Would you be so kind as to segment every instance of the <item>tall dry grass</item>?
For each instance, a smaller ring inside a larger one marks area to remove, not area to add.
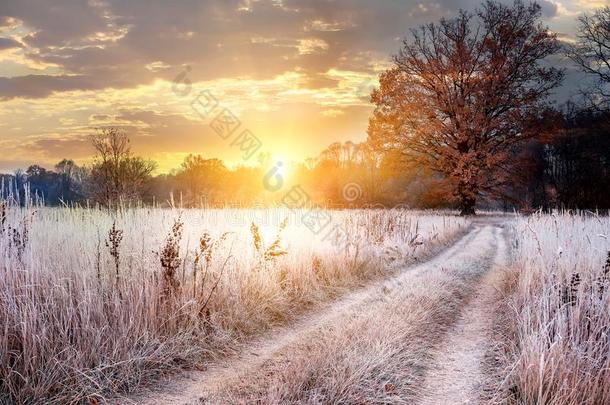
[[[316,322],[316,328],[300,331],[301,338],[292,342],[259,364],[243,369],[234,368],[232,373],[223,373],[221,387],[212,390],[205,399],[212,403],[251,404],[413,404],[422,393],[426,374],[434,364],[434,349],[443,344],[445,337],[457,320],[463,307],[478,285],[478,281],[489,269],[498,253],[497,240],[501,239],[501,230],[488,227],[466,237],[434,260],[411,269],[348,302],[339,311]]]
[[[503,368],[502,385],[494,400],[501,403],[530,404],[610,404],[610,218],[590,214],[572,215],[566,213],[549,216],[539,215],[519,219],[515,226],[513,241],[513,270],[507,276],[505,286],[506,298],[501,311],[505,344],[499,355]]]
[[[329,242],[312,234],[301,222],[302,213],[279,210],[187,210],[135,209],[114,213],[90,209],[17,208],[3,205],[0,217],[0,403],[73,403],[101,401],[116,392],[130,392],[160,373],[204,365],[205,360],[233,352],[237,343],[276,324],[280,324],[372,278],[378,277],[447,244],[466,230],[467,222],[460,218],[403,211],[334,211],[332,221],[346,228],[352,242],[348,248],[338,250]]]

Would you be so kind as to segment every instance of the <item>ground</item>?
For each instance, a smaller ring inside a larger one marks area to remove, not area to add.
[[[276,403],[352,402],[359,400],[368,402],[439,404],[470,404],[482,401],[485,383],[485,353],[489,350],[495,289],[494,284],[503,270],[508,257],[503,220],[476,219],[471,230],[457,242],[426,262],[406,268],[392,277],[364,287],[286,327],[273,330],[243,348],[238,356],[209,364],[206,370],[193,372],[166,380],[146,392],[130,398],[121,398],[118,402],[140,404],[183,404],[243,402]]]

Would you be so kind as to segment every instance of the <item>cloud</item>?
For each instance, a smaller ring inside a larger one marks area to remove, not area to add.
[[[118,0],[96,1],[57,0],[50,8],[44,0],[5,0],[0,5],[0,19],[19,22],[28,33],[22,37],[25,56],[38,64],[57,66],[62,75],[55,77],[24,77],[14,83],[3,83],[1,97],[43,97],[53,92],[105,87],[126,88],[151,83],[156,79],[171,80],[180,66],[192,66],[192,81],[245,76],[261,79],[271,78],[284,72],[302,69],[315,75],[341,65],[343,60],[374,49],[380,56],[396,51],[395,37],[404,35],[408,27],[452,12],[457,8],[448,0],[426,8],[426,15],[414,18],[411,13],[420,3],[399,1],[371,3],[365,0],[307,1],[283,0],[238,1],[234,0],[183,0],[179,2],[132,0],[128,2]],[[352,68],[370,71],[367,60]],[[475,2],[462,1],[464,6]],[[40,91],[31,87],[40,85]]]
[[[311,31],[330,32],[334,32],[341,31],[354,26],[352,22],[349,19],[341,21],[341,20],[328,21],[322,18],[306,21],[305,30],[306,32]]]
[[[300,39],[297,47],[300,55],[306,55],[314,53],[319,52],[325,51],[329,49],[329,46],[327,42],[321,39],[315,38],[307,38],[305,39]]]
[[[0,174],[12,173],[18,168],[26,168],[35,163],[35,160],[7,159],[0,159]]]
[[[71,154],[83,156],[89,153],[82,137],[94,127],[116,125],[123,127],[134,137],[134,148],[141,154],[159,155],[160,151],[177,156],[194,151],[231,159],[230,148],[211,131],[207,123],[196,120],[188,98],[181,98],[172,92],[171,82],[189,66],[188,77],[195,91],[209,89],[273,148],[291,150],[297,145],[298,153],[313,155],[333,140],[364,139],[370,107],[368,97],[379,73],[387,67],[410,28],[454,15],[459,8],[471,10],[481,5],[481,0],[392,0],[373,2],[366,0],[186,0],[171,2],[164,0],[54,0],[51,6],[47,0],[0,0],[0,127],[4,143],[0,143],[2,155],[16,156],[14,162],[37,158],[47,163]],[[574,29],[565,22],[575,18],[561,15],[562,6],[571,12],[585,3],[596,4],[598,0],[542,1],[543,13],[555,31],[573,35]]]
[[[327,74],[317,73],[312,73],[304,76],[300,84],[300,87],[311,89],[329,89],[336,88],[340,81],[339,79],[329,77]]]
[[[21,22],[17,19],[13,17],[5,16],[0,16],[0,29],[4,30],[11,29],[15,28],[16,26],[20,25]]]
[[[558,4],[552,1],[544,0],[539,0],[538,3],[541,7],[542,14],[546,17],[554,17],[558,14],[559,8]]]
[[[3,50],[13,48],[21,48],[23,45],[19,42],[11,38],[8,38],[0,37],[0,51]]]
[[[8,78],[4,77],[0,77],[0,100],[4,100],[18,97],[39,98],[43,98],[48,96],[55,92],[79,90],[84,89],[99,89],[105,87],[105,82],[86,76],[72,76],[28,75]]]
[[[8,18],[21,20],[23,24],[33,29],[33,33],[25,37],[25,42],[32,47],[60,46],[78,42],[89,35],[107,30],[110,23],[101,7],[103,3],[99,1],[55,0],[52,6],[43,0],[5,0],[0,3],[0,18]]]
[[[59,160],[62,158],[82,158],[90,156],[92,152],[92,146],[89,138],[85,136],[79,136],[77,137],[69,136],[58,138],[49,138],[37,139],[27,144],[27,151],[31,154],[38,154],[44,158],[49,158]]]
[[[322,111],[322,115],[325,117],[337,117],[344,114],[345,113],[343,110],[335,109],[328,109],[330,110],[326,110]]]

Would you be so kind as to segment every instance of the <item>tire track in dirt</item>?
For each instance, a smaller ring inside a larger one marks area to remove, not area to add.
[[[347,295],[316,313],[303,318],[299,321],[285,327],[275,329],[265,334],[247,346],[239,355],[211,365],[206,371],[188,373],[184,376],[168,381],[165,386],[159,386],[159,390],[152,391],[144,396],[128,399],[122,398],[118,403],[125,404],[199,404],[201,398],[213,392],[221,391],[224,385],[238,374],[245,375],[254,373],[278,353],[306,338],[310,334],[350,311],[360,310],[361,304],[376,297],[387,286],[409,282],[425,272],[442,270],[444,264],[450,261],[465,251],[472,250],[471,244],[480,234],[484,227],[477,226],[459,240],[428,261],[408,268],[389,279],[379,281]]]
[[[484,359],[492,338],[493,310],[497,297],[496,284],[508,259],[507,245],[503,233],[500,228],[495,228],[496,238],[498,245],[495,259],[491,269],[482,278],[477,288],[464,307],[458,321],[451,330],[447,333],[445,342],[434,352],[434,359],[429,369],[417,402],[423,405],[452,404],[475,404],[483,402],[482,395],[486,386],[486,378],[484,370]]]

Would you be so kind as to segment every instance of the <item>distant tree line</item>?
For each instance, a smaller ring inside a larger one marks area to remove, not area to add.
[[[592,209],[601,208],[610,208],[610,111],[597,111],[589,108],[579,109],[572,105],[568,105],[561,117],[562,128],[551,137],[533,140],[526,145],[515,158],[510,186],[505,189],[505,202],[509,204],[517,204],[522,208],[529,209],[540,208],[547,209],[558,207],[567,209],[584,208]]]
[[[30,192],[51,205],[56,205],[75,202],[83,200],[84,194],[84,187],[88,174],[87,170],[75,164],[72,160],[64,159],[55,165],[52,171],[38,165],[33,165],[24,170],[17,170],[13,175],[0,175],[1,190],[3,197],[7,197],[11,192],[15,194],[14,199],[21,201],[25,201],[25,186],[27,185]]]
[[[332,207],[394,206],[401,205],[417,208],[444,208],[460,206],[454,195],[450,178],[423,166],[411,162],[401,154],[380,153],[367,142],[359,143],[348,142],[332,144],[317,156],[290,168],[284,189],[273,193],[265,190],[262,179],[273,163],[262,156],[257,166],[227,167],[221,160],[197,155],[188,155],[180,167],[168,173],[154,175],[155,163],[131,154],[128,140],[121,131],[106,128],[92,139],[98,154],[91,166],[82,167],[65,158],[50,170],[34,164],[24,171],[1,176],[6,194],[9,187],[19,189],[23,200],[23,185],[28,184],[31,195],[40,197],[47,205],[82,204],[112,206],[118,203],[194,207],[203,206],[254,206],[258,204],[280,203],[285,192],[294,185],[300,185],[316,203]],[[492,193],[481,193],[479,206],[512,210],[563,208],[593,209],[610,208],[610,112],[568,105],[560,114],[555,115],[557,129],[552,134],[531,140],[512,154],[510,169],[501,188]],[[346,195],[346,188],[356,184],[355,195]]]

